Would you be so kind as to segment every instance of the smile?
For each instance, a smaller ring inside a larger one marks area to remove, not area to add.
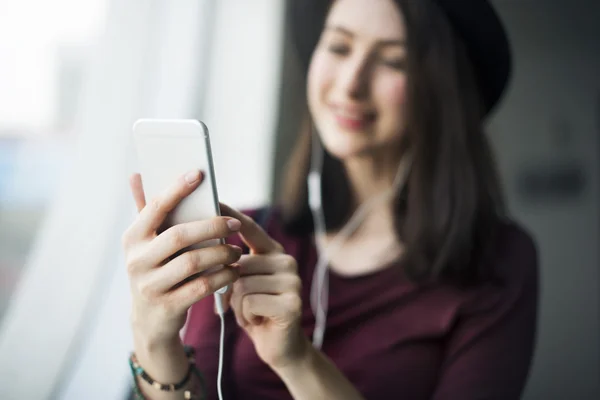
[[[356,131],[365,129],[375,121],[376,117],[375,113],[355,106],[347,106],[333,105],[331,108],[336,121],[340,127],[346,130]]]

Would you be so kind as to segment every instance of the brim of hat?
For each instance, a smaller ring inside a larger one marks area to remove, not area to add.
[[[509,83],[512,73],[512,54],[506,30],[500,18],[491,3],[487,0],[431,0],[436,2],[446,14],[455,30],[465,43],[470,58],[475,68],[479,85],[485,105],[487,114],[491,113],[500,101]],[[306,71],[324,25],[330,2],[323,0],[291,0],[289,14],[292,38],[296,46],[299,58]]]
[[[435,0],[448,16],[451,23],[458,34],[465,42],[469,56],[474,66],[488,113],[496,107],[505,91],[512,75],[512,55],[507,32],[497,12],[488,0]]]

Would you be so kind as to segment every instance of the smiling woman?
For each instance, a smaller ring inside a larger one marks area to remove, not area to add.
[[[449,399],[520,399],[532,358],[537,316],[538,271],[536,247],[530,235],[505,215],[495,165],[483,128],[486,119],[503,94],[510,76],[511,56],[503,27],[488,1],[337,0],[330,3],[304,0],[292,3],[292,21],[300,55],[307,72],[308,117],[288,166],[281,206],[272,208],[264,226],[267,235],[283,246],[288,256],[261,253],[244,233],[230,241],[249,252],[238,260],[240,277],[233,287],[230,322],[240,325],[229,332],[227,396],[238,399]],[[198,354],[214,354],[218,346],[218,327],[212,316],[214,305],[210,298],[191,307],[185,342],[195,347]],[[207,377],[209,399],[215,392],[216,359],[205,358],[197,364]],[[314,184],[321,173],[321,199],[315,199]],[[322,200],[325,230],[319,226],[318,200]],[[406,164],[410,165],[406,182],[399,179]],[[261,222],[264,209],[249,214]],[[378,207],[363,208],[375,199]],[[323,155],[322,171],[317,160]]]
[[[325,29],[319,38],[310,39],[298,32],[300,52],[308,61],[308,97],[312,120],[325,148],[323,176],[325,218],[330,232],[339,229],[358,205],[391,184],[404,151],[409,147],[414,160],[410,180],[396,196],[393,228],[402,241],[407,261],[406,270],[413,278],[426,281],[438,276],[461,283],[476,281],[489,271],[479,269],[477,259],[484,251],[497,220],[504,210],[494,160],[481,124],[485,114],[498,100],[509,77],[510,55],[502,27],[487,2],[474,1],[478,8],[472,9],[489,22],[488,41],[458,35],[457,30],[477,30],[460,21],[462,11],[443,1],[427,1],[422,4],[409,1],[377,1],[367,8],[361,0],[334,1],[326,20],[321,17]],[[283,217],[290,231],[298,233],[312,231],[305,172],[299,173],[302,163],[289,164],[289,178],[283,198]],[[498,58],[502,60],[493,66],[497,71],[475,67],[475,60]],[[307,159],[309,148],[300,139],[296,157]],[[446,11],[459,15],[456,20],[448,19]]]

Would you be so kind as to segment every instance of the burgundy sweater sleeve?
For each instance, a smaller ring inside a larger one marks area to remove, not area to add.
[[[536,247],[531,238],[521,230],[513,227],[504,235],[494,263],[501,275],[503,284],[488,287],[479,291],[467,300],[459,313],[454,329],[448,342],[440,377],[433,400],[453,400],[459,398],[465,400],[506,400],[519,399],[527,379],[533,353],[536,331],[538,292],[538,264]]]

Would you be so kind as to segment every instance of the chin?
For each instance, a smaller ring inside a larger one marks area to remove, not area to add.
[[[364,137],[351,137],[357,133],[350,134],[341,132],[331,132],[331,131],[321,136],[322,141],[325,148],[332,156],[340,160],[345,160],[366,155],[372,152],[373,147]]]

